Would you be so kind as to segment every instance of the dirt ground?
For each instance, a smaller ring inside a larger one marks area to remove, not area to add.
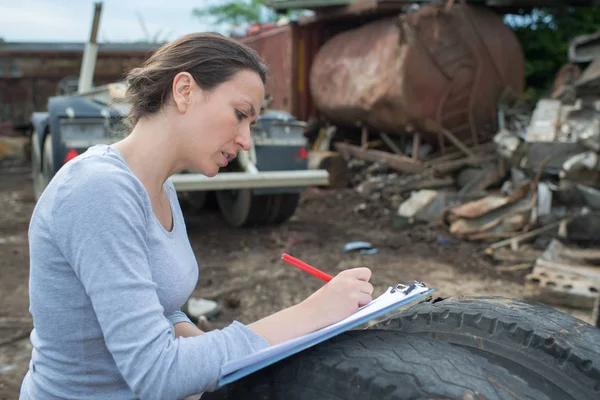
[[[521,284],[525,272],[496,272],[493,263],[482,254],[482,247],[471,243],[448,243],[440,238],[452,239],[442,227],[396,224],[392,213],[379,212],[376,218],[353,211],[363,200],[351,189],[341,191],[309,189],[304,193],[299,209],[291,220],[281,225],[254,229],[233,229],[224,224],[215,210],[206,210],[196,213],[186,210],[186,221],[191,242],[197,256],[200,269],[200,277],[193,296],[214,299],[222,305],[222,312],[210,322],[215,329],[225,326],[235,319],[247,323],[303,300],[320,286],[322,282],[280,261],[279,257],[284,251],[332,274],[351,267],[368,266],[373,270],[372,282],[376,289],[375,296],[383,292],[390,284],[417,279],[436,289],[435,296],[468,295],[491,295],[520,298],[523,293]],[[28,336],[32,325],[28,309],[28,253],[27,232],[29,219],[34,205],[29,169],[19,167],[0,171],[0,399],[17,399],[22,378],[27,371],[31,349]],[[342,249],[345,243],[358,240],[372,242],[380,251],[376,254],[343,253]]]

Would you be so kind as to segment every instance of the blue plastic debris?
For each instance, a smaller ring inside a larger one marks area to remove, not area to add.
[[[444,237],[445,236],[438,235],[437,238],[437,242],[441,245],[445,246],[449,246],[454,247],[459,245],[460,244],[456,241],[451,240]]]
[[[353,242],[349,242],[344,245],[343,250],[345,252],[347,252],[359,250],[360,254],[366,255],[375,254],[378,252],[378,248],[373,247],[372,243],[363,241],[355,241]]]

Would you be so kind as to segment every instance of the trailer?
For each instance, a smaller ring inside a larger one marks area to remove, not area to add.
[[[195,203],[196,207],[201,207],[209,192],[214,192],[221,213],[226,222],[235,227],[254,225],[283,223],[293,215],[299,202],[301,191],[310,186],[327,186],[330,175],[324,170],[308,170],[307,140],[304,136],[306,122],[299,120],[291,113],[271,109],[261,113],[253,130],[251,150],[239,152],[237,159],[213,178],[184,171],[171,177],[175,187],[182,198],[187,198]],[[49,98],[46,111],[32,113],[31,118],[31,153],[34,193],[37,200],[59,168],[91,147],[98,144],[112,144],[125,136],[124,121],[131,107],[123,101],[127,87],[127,82],[117,82],[97,87],[92,85],[98,46],[96,39],[100,18],[102,3],[96,3],[90,41],[86,44],[80,73],[77,93],[56,96]]]

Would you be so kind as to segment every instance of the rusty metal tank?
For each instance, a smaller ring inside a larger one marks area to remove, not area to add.
[[[461,140],[472,139],[475,143],[481,141],[481,136],[487,134],[483,128],[494,126],[497,103],[501,95],[521,94],[524,84],[524,58],[520,44],[512,31],[503,22],[502,17],[486,9],[470,6],[456,5],[447,10],[426,6],[415,12],[375,21],[334,36],[321,47],[313,62],[310,79],[312,97],[319,111],[336,124],[350,126],[361,124],[373,130],[399,135],[420,130],[422,139],[433,141],[440,140],[442,130],[449,131]]]

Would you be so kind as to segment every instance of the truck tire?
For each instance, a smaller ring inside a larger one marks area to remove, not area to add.
[[[272,206],[269,212],[269,216],[268,223],[277,224],[283,223],[293,216],[299,203],[300,197],[300,193],[286,193],[282,194],[274,195],[275,199],[272,203]]]
[[[230,226],[238,228],[263,224],[267,222],[269,218],[274,196],[270,195],[253,195],[251,188],[238,190],[216,191],[216,197],[219,208],[224,219]]]
[[[262,399],[281,400],[349,400],[468,399],[475,400],[524,399],[547,400],[546,396],[529,386],[527,382],[485,359],[460,348],[424,337],[419,337],[391,331],[366,330],[362,331],[349,331],[221,388],[215,392],[203,394],[202,400],[231,399],[257,400]]]
[[[54,164],[52,142],[50,134],[46,134],[41,149],[37,146],[39,136],[36,130],[32,135],[32,175],[34,196],[36,201],[38,200],[49,183],[53,176]]]
[[[39,141],[39,137],[38,132],[34,130],[31,137],[31,160],[32,176],[33,188],[34,196],[36,201],[40,199],[41,194],[45,188],[43,180],[42,169],[42,150],[38,145]]]
[[[421,302],[373,326],[373,328],[392,330],[422,337],[429,337],[463,347],[521,376],[539,390],[547,394],[550,399],[600,399],[600,330],[573,317],[548,306],[520,300],[495,297],[472,297],[464,296]]]

